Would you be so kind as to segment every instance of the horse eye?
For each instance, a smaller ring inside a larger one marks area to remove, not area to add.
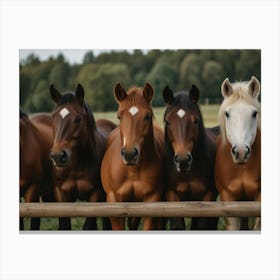
[[[77,124],[81,124],[80,123],[82,119],[81,116],[77,116],[75,119],[75,123]]]
[[[257,111],[254,111],[252,115],[253,118],[257,118],[256,117],[258,113]]]
[[[117,115],[117,117],[120,121],[120,115]]]
[[[166,126],[170,125],[170,122],[167,120],[165,120],[165,122]]]
[[[194,124],[198,124],[199,122],[198,118],[197,120],[196,118],[194,121]]]
[[[229,114],[226,110],[225,113],[224,113],[227,119],[228,117],[229,119]]]
[[[144,118],[145,121],[147,121],[151,119],[151,115],[149,114],[147,114]]]

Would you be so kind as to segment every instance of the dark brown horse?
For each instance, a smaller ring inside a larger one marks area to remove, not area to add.
[[[105,201],[105,194],[101,184],[100,173],[101,162],[105,151],[107,134],[117,126],[111,122],[106,120],[102,120],[95,122],[91,109],[84,101],[84,92],[83,87],[79,84],[76,89],[75,93],[66,93],[62,95],[55,89],[53,85],[50,88],[51,97],[56,105],[52,113],[53,120],[54,138],[53,145],[50,152],[50,157],[54,166],[53,171],[55,186],[55,197],[57,202],[73,202],[77,199],[84,200],[91,202],[100,202]],[[71,223],[69,218],[61,218],[59,221],[59,228],[64,230],[71,229]],[[87,218],[83,229],[97,229],[96,218]],[[111,229],[109,219],[103,219],[104,225],[103,229]]]
[[[119,105],[118,114],[120,121],[120,126],[109,135],[107,149],[102,162],[101,175],[103,186],[107,195],[107,202],[128,202],[126,201],[152,202],[161,201],[163,197],[164,184],[163,180],[164,146],[163,131],[158,127],[153,125],[153,112],[150,103],[153,96],[153,87],[147,82],[144,88],[132,87],[126,92],[119,83],[115,87],[114,93],[116,101]],[[162,227],[161,219],[148,217],[144,219],[144,230],[161,229]],[[125,230],[125,218],[111,218],[112,229],[117,230]],[[135,219],[129,219],[129,225],[130,229],[137,229],[139,221],[136,217]]]
[[[53,201],[53,192],[52,169],[51,163],[48,155],[52,142],[52,135],[46,137],[43,131],[37,125],[37,120],[40,118],[44,118],[44,116],[36,115],[30,118],[20,110],[20,196],[24,198],[25,202],[39,202],[40,195],[44,201]],[[39,230],[40,226],[40,218],[31,218],[31,230]],[[20,222],[20,229],[24,229],[23,220],[21,217]]]
[[[215,168],[215,174],[216,184],[222,201],[242,201],[246,200],[261,201],[261,126],[260,105],[258,99],[260,92],[260,82],[253,76],[249,82],[239,82],[231,84],[228,78],[222,84],[221,89],[224,99],[219,111],[219,119],[221,130],[221,135],[218,139],[217,144],[217,152]],[[240,218],[229,217],[225,219],[227,229],[231,230],[248,229],[248,224],[246,225],[243,218],[240,223]],[[261,225],[260,218],[255,218],[254,230],[261,230]]]
[[[190,90],[188,96],[185,92],[174,95],[171,89],[167,86],[162,93],[167,106],[164,116],[165,128],[165,145],[167,154],[166,159],[167,194],[166,192],[167,201],[212,201],[216,200],[217,194],[214,177],[215,152],[216,148],[215,144],[216,136],[214,132],[209,129],[204,128],[202,116],[197,103],[199,98],[199,89],[193,85]],[[192,218],[191,230],[216,230],[218,218]],[[173,218],[170,222],[170,229],[185,229],[184,218]]]

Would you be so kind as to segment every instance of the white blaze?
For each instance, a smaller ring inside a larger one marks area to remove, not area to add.
[[[181,118],[186,114],[184,110],[180,109],[177,111],[177,115]]]
[[[60,114],[63,119],[70,113],[68,109],[64,108],[60,111]]]
[[[140,110],[135,106],[132,106],[129,110],[130,113],[133,117],[136,113],[137,115],[137,112]]]

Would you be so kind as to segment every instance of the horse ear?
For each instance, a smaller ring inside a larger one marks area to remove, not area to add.
[[[222,84],[221,87],[221,91],[224,98],[229,97],[233,92],[232,86],[229,80],[229,78],[226,78]]]
[[[62,96],[61,95],[58,91],[54,86],[53,83],[50,87],[50,94],[53,101],[57,104],[60,100]]]
[[[146,99],[148,103],[150,103],[153,97],[153,88],[150,83],[146,82],[146,83],[143,90],[143,95],[145,99]]]
[[[84,89],[81,84],[78,84],[75,92],[76,98],[80,104],[83,104],[84,98]]]
[[[174,99],[174,95],[173,91],[168,87],[170,86],[166,86],[163,91],[163,98],[166,104],[170,104],[169,105],[173,103]]]
[[[121,85],[120,83],[117,83],[114,89],[114,95],[117,102],[118,103],[120,104],[127,96],[127,94],[125,90]]]
[[[259,96],[260,92],[260,83],[258,79],[254,76],[252,76],[248,86],[249,92],[249,93],[252,97],[256,99]]]
[[[199,89],[194,85],[193,84],[189,92],[189,96],[190,100],[194,103],[197,103],[199,99]]]

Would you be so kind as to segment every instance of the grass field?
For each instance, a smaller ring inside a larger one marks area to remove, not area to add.
[[[204,123],[205,127],[211,127],[217,125],[217,117],[219,105],[202,105],[200,107],[203,115]],[[54,218],[41,218],[41,230],[58,230],[58,219]],[[116,112],[106,112],[102,113],[98,112],[94,113],[95,119],[105,118],[114,122],[117,124],[119,123]],[[163,115],[166,107],[161,107],[159,108],[154,108],[154,113],[156,121],[163,128]],[[83,225],[85,218],[72,218],[72,230],[82,230]],[[219,230],[223,230],[225,227],[224,223],[224,219],[220,218],[218,228]],[[29,228],[30,218],[24,219],[25,225],[26,230]],[[191,218],[185,218],[187,230],[188,228],[189,230]],[[101,223],[99,219],[98,229],[101,229]]]
[[[219,106],[220,105],[201,105],[200,108],[202,112],[205,127],[210,127],[218,125],[217,118]],[[94,112],[95,119],[104,118],[112,121],[119,124],[119,120],[117,118],[117,113],[115,112],[96,112],[95,114]],[[159,107],[153,109],[155,117],[156,122],[162,127],[163,127],[163,117],[165,109],[165,107]]]

